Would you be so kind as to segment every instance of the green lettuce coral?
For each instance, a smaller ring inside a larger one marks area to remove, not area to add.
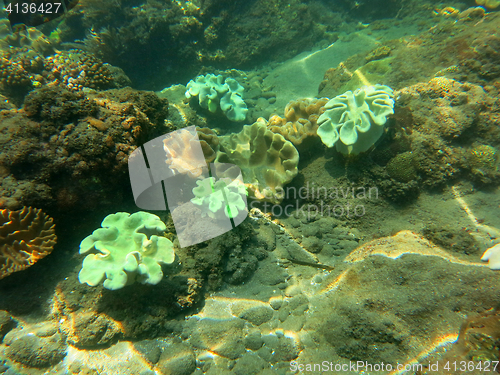
[[[219,106],[230,121],[244,121],[248,110],[247,106],[242,97],[244,89],[234,78],[225,78],[221,75],[208,74],[199,76],[192,80],[187,85],[187,90],[184,95],[188,98],[198,95],[198,100],[201,107],[209,110],[214,114]]]
[[[387,116],[394,113],[393,90],[387,86],[377,84],[373,86],[364,86],[354,91],[348,91],[330,100],[325,106],[325,111],[318,119],[319,126],[317,132],[324,144],[330,147],[336,146],[337,150],[344,154],[358,154],[368,150],[380,137],[383,133],[385,124],[387,120]]]
[[[163,276],[161,264],[171,264],[175,258],[172,242],[162,236],[167,226],[155,215],[143,211],[132,214],[124,212],[108,215],[103,221],[100,228],[96,230],[82,241],[80,245],[80,254],[84,254],[94,250],[94,253],[87,255],[83,262],[83,266],[78,276],[80,283],[86,283],[91,286],[96,286],[105,278],[103,285],[106,289],[117,290],[137,279],[140,283],[155,284],[160,282]]]
[[[190,201],[202,209],[202,216],[208,216],[212,218],[217,218],[217,213],[223,211],[226,217],[231,219],[237,217],[239,213],[247,209],[246,202],[242,196],[247,195],[247,191],[243,183],[238,180],[233,180],[230,178],[223,178],[216,180],[213,176],[202,180],[196,181],[197,186],[192,191],[195,197]]]

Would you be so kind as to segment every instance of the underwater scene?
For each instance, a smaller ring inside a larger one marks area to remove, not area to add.
[[[316,374],[415,375],[500,374],[500,0],[4,0],[0,0],[0,329],[0,375],[227,375]]]

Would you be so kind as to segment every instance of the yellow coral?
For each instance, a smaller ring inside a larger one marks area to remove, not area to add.
[[[500,4],[500,0],[476,0],[476,4],[483,6],[484,6],[487,8],[492,9],[497,8]]]

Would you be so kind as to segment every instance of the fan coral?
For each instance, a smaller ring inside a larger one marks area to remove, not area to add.
[[[317,132],[324,144],[330,147],[336,146],[337,150],[345,154],[358,154],[367,150],[383,135],[384,125],[387,120],[387,115],[394,113],[393,91],[390,87],[377,84],[373,86],[364,86],[354,91],[348,91],[330,100],[325,106],[326,110],[318,119],[319,128]]]
[[[80,283],[86,283],[91,286],[96,286],[104,279],[103,287],[113,290],[119,289],[135,280],[128,277],[137,274],[140,283],[158,284],[163,276],[161,264],[170,264],[175,260],[175,256],[172,243],[162,235],[167,228],[158,216],[145,212],[138,212],[131,214],[124,212],[108,215],[101,224],[102,228],[96,230],[82,241],[80,245],[80,254],[95,250],[96,252],[86,256],[78,276]]]
[[[317,136],[317,121],[319,117],[324,111],[324,106],[327,102],[329,98],[313,99],[306,99],[291,100],[285,107],[285,117],[284,119],[276,115],[271,117],[269,121],[268,127],[272,132],[280,134],[295,145],[300,145],[308,136]]]
[[[7,209],[0,210],[0,279],[4,278],[12,273],[26,269],[42,258],[51,253],[57,240],[55,233],[53,219],[38,209],[30,207],[25,207],[21,210],[17,211],[11,211]]]

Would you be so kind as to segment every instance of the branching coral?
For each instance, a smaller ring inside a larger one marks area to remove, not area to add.
[[[17,211],[11,211],[7,209],[0,210],[0,279],[5,277],[13,273],[27,268],[32,265],[40,259],[51,253],[57,240],[55,233],[53,219],[38,209],[30,207],[25,207],[21,210]]]

